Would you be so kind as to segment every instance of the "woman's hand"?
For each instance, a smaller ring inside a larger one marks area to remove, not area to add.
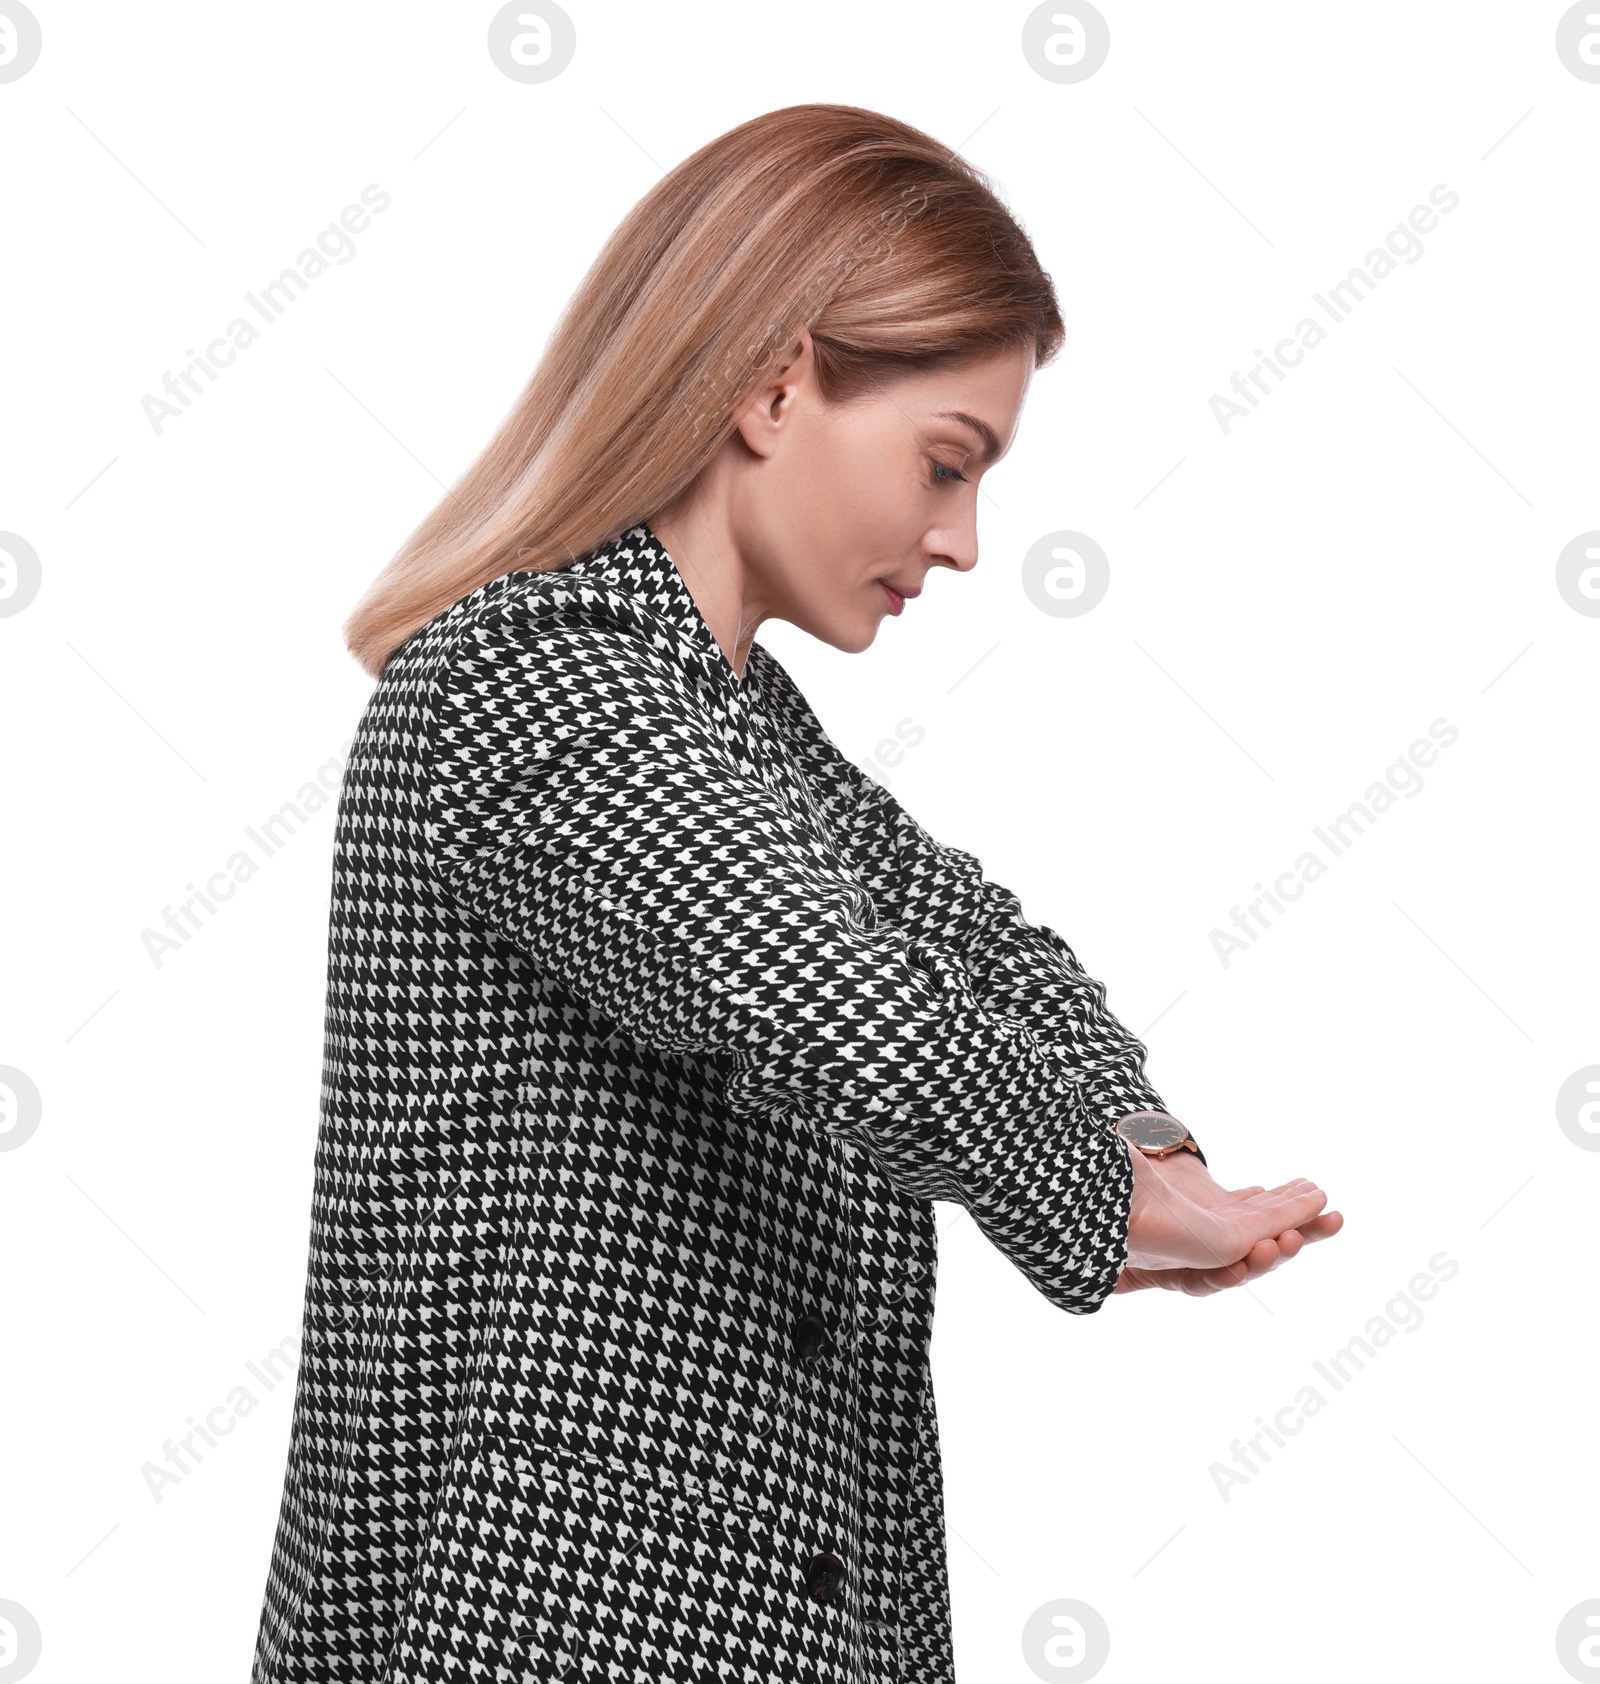
[[[1130,1146],[1135,1172],[1128,1233],[1128,1260],[1113,1293],[1159,1287],[1201,1297],[1264,1275],[1311,1243],[1337,1234],[1344,1220],[1338,1211],[1323,1211],[1328,1195],[1304,1178],[1272,1189],[1256,1186],[1231,1191],[1220,1186],[1194,1152],[1183,1150],[1155,1159]]]

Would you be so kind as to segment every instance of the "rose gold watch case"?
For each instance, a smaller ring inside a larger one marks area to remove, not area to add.
[[[1147,1156],[1164,1157],[1183,1149],[1198,1151],[1186,1126],[1179,1120],[1164,1112],[1142,1111],[1133,1113],[1118,1120],[1114,1128],[1123,1138]]]

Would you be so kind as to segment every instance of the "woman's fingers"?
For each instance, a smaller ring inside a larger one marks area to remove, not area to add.
[[[1204,1296],[1244,1284],[1252,1276],[1246,1261],[1240,1262],[1220,1269],[1184,1271],[1193,1279],[1184,1289],[1193,1295]]]
[[[1195,1296],[1205,1296],[1245,1284],[1270,1272],[1284,1259],[1280,1244],[1263,1239],[1238,1261],[1221,1267],[1185,1269],[1173,1271],[1172,1287]]]
[[[1317,1190],[1317,1184],[1308,1178],[1301,1177],[1272,1188],[1257,1191],[1257,1197],[1270,1199],[1290,1196],[1307,1190]]]
[[[1216,1188],[1208,1177],[1176,1175],[1134,1155],[1134,1184],[1129,1211],[1127,1263],[1141,1269],[1220,1269],[1245,1259],[1253,1247],[1312,1220],[1324,1211],[1328,1195],[1303,1177],[1270,1191],[1230,1194]],[[1264,1273],[1280,1259],[1276,1246],[1263,1251],[1254,1268]],[[1251,1278],[1248,1265],[1241,1278]]]
[[[1293,1258],[1302,1248],[1305,1242],[1301,1230],[1297,1228],[1291,1228],[1275,1236],[1275,1244],[1279,1255],[1271,1266],[1276,1267],[1279,1262]]]
[[[1308,1222],[1297,1225],[1297,1231],[1306,1243],[1312,1243],[1330,1237],[1339,1232],[1343,1225],[1342,1213],[1335,1211],[1326,1211]]]
[[[1261,1194],[1228,1209],[1228,1215],[1264,1235],[1270,1232],[1281,1232],[1290,1227],[1297,1227],[1320,1214],[1327,1202],[1327,1193],[1309,1182],[1277,1192]],[[1275,1230],[1271,1226],[1274,1221],[1279,1225]]]
[[[1259,1278],[1297,1255],[1305,1246],[1337,1233],[1343,1225],[1342,1213],[1335,1211],[1319,1214],[1274,1236],[1258,1239],[1237,1261],[1213,1267],[1126,1268],[1113,1291],[1122,1292],[1150,1288],[1179,1291],[1191,1296],[1209,1296]]]
[[[1194,1214],[1214,1224],[1209,1234],[1197,1221],[1186,1219],[1182,1211],[1170,1210],[1160,1213],[1170,1219],[1161,1238],[1166,1255],[1154,1261],[1203,1269],[1218,1269],[1240,1262],[1247,1264],[1246,1279],[1268,1271],[1279,1259],[1277,1237],[1317,1217],[1325,1206],[1327,1195],[1320,1189],[1305,1189],[1272,1195],[1264,1194]]]
[[[1305,1246],[1338,1233],[1344,1220],[1339,1212],[1328,1212],[1255,1244],[1240,1262],[1217,1269],[1194,1271],[1215,1283],[1215,1289],[1241,1284],[1271,1271],[1299,1254]]]

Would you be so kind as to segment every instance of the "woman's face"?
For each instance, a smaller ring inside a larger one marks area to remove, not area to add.
[[[1020,348],[938,371],[903,377],[862,398],[840,406],[826,405],[816,388],[809,334],[802,334],[800,355],[745,407],[718,465],[727,538],[741,565],[740,651],[761,619],[781,617],[841,650],[856,652],[872,644],[881,621],[904,610],[913,615],[926,576],[937,567],[969,570],[978,560],[976,521],[979,482],[984,472],[1011,447],[1032,370],[1032,351]]]

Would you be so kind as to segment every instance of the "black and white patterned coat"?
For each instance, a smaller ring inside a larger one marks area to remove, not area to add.
[[[1059,935],[1031,923],[970,854],[939,844],[832,744],[783,667],[759,642],[737,677],[663,546],[641,525],[553,573],[514,572],[475,590],[414,635],[390,660],[359,723],[340,792],[329,941],[326,1052],[302,1346],[287,1474],[258,1640],[253,1684],[740,1680],[755,1684],[938,1684],[953,1679],[938,1434],[927,1359],[936,1269],[934,1198],[955,1200],[1050,1302],[1075,1315],[1097,1310],[1124,1266],[1132,1165],[1112,1121],[1163,1101],[1143,1077],[1143,1053]]]

